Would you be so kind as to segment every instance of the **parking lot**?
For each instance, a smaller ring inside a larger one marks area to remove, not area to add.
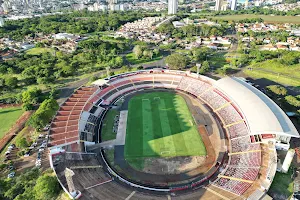
[[[18,156],[18,152],[22,151],[13,143],[10,144],[5,150],[5,152],[4,163],[7,164],[7,167],[1,170],[1,174],[2,174],[10,178],[11,178],[23,172],[24,170],[29,169],[35,167],[39,167],[42,171],[50,167],[48,157],[48,152],[47,145],[48,139],[47,130],[44,131],[39,133],[39,137],[34,141],[29,143],[32,145],[25,149],[25,154],[21,156]]]

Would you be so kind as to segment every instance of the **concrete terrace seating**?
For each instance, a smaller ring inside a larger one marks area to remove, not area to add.
[[[230,166],[241,167],[259,167],[261,164],[261,152],[257,151],[259,152],[253,152],[245,153],[241,154],[231,155],[231,160],[229,164]]]
[[[221,188],[229,191],[238,195],[240,195],[244,193],[251,185],[250,183],[234,180],[222,178],[220,178],[212,184],[214,185]]]
[[[255,180],[258,174],[259,169],[257,168],[239,168],[229,167],[226,171],[224,175],[236,178],[247,180]]]
[[[212,90],[206,92],[201,95],[200,95],[202,99],[206,101],[213,109],[217,109],[224,105],[225,104],[229,102],[225,100],[221,95],[216,92]]]
[[[245,123],[244,122],[240,122],[242,123],[235,124],[231,126],[227,127],[228,132],[230,136],[230,138],[233,138],[240,137],[248,135],[248,131]]]
[[[249,148],[250,143],[251,145],[250,141],[250,137],[248,136],[244,136],[246,137],[243,137],[231,139],[231,142],[232,152],[240,152],[247,151]]]
[[[80,114],[84,107],[85,103],[90,97],[97,89],[96,87],[81,87],[69,98],[64,102],[57,113],[56,117],[52,121],[50,129],[50,140],[49,145],[57,145],[78,140],[79,139],[78,128],[78,121],[80,117]]]
[[[235,109],[232,105],[229,105],[217,111],[219,115],[220,115],[226,125],[232,124],[236,122],[238,122],[242,120],[242,117],[240,115]]]

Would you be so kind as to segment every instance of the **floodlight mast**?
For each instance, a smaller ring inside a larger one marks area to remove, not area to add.
[[[66,168],[64,172],[65,174],[66,179],[68,187],[70,193],[72,193],[76,192],[75,187],[73,182],[73,178],[71,178],[75,175],[74,171],[68,168]]]

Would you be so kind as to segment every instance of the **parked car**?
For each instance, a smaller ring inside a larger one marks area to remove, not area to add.
[[[41,138],[45,136],[43,134],[39,134],[38,138]]]
[[[37,146],[37,142],[34,142],[33,141],[32,146],[36,147],[34,146]]]
[[[13,165],[11,165],[7,168],[11,171],[15,169]]]
[[[29,157],[30,155],[30,151],[27,151],[24,156],[25,157]]]
[[[15,172],[12,172],[8,174],[8,178],[13,178],[15,176]]]
[[[12,152],[9,150],[5,152],[5,155],[8,155]]]
[[[39,150],[39,152],[41,152],[45,150],[44,147],[41,147]]]
[[[41,158],[41,153],[39,151],[37,154],[37,160],[40,160]]]
[[[49,130],[50,126],[50,124],[46,125],[43,129],[45,131]]]
[[[46,143],[42,143],[40,147],[40,148],[44,148],[48,145]]]

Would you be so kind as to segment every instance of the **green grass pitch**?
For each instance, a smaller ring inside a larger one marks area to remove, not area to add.
[[[0,109],[0,140],[15,123],[18,119],[23,113],[24,112],[21,107],[9,107],[11,108],[6,108]]]
[[[128,113],[125,148],[125,159],[131,159],[147,157],[164,157],[187,156],[201,156],[206,155],[206,149],[201,137],[194,122],[193,118],[185,101],[182,96],[169,92],[151,92],[137,95],[130,99],[128,107]]]

